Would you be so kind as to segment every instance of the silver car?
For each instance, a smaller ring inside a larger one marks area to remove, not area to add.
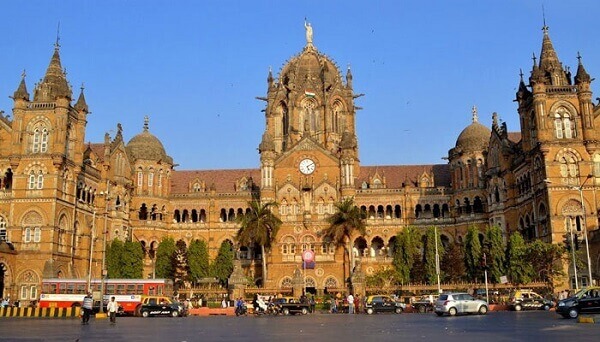
[[[466,293],[442,293],[439,297],[435,305],[435,312],[439,317],[446,313],[454,317],[456,314],[473,313],[484,315],[488,312],[488,305],[485,301],[476,299],[472,296]]]

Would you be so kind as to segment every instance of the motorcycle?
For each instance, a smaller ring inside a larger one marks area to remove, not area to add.
[[[235,312],[236,316],[246,315],[247,313],[247,306],[245,302],[241,302],[243,303],[236,305]]]

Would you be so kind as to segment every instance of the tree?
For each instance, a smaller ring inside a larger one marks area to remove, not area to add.
[[[440,234],[436,235],[435,227],[428,227],[425,237],[424,260],[424,271],[426,280],[430,284],[436,284],[437,282],[436,252],[436,242],[437,246],[438,253],[440,260],[444,253],[444,249],[442,244]]]
[[[478,278],[481,277],[482,247],[479,238],[479,232],[476,227],[470,226],[467,231],[465,238],[465,264],[467,271],[468,278],[472,281],[477,281]]]
[[[121,258],[121,277],[128,279],[138,279],[143,277],[143,263],[144,253],[141,246],[139,242],[129,241],[124,242],[123,254]]]
[[[525,284],[531,281],[533,270],[531,262],[526,259],[527,255],[527,248],[523,238],[519,232],[513,232],[510,236],[507,249],[507,273],[511,283],[516,285]]]
[[[553,285],[555,278],[564,276],[564,273],[562,269],[562,261],[565,256],[566,252],[565,248],[557,244],[547,243],[537,239],[527,245],[526,261],[527,259],[533,267],[531,268],[535,271],[533,276],[534,280],[545,282]]]
[[[445,275],[445,280],[449,282],[458,282],[464,280],[466,271],[465,262],[465,258],[464,254],[463,245],[456,242],[451,244],[446,252],[443,257],[441,267],[442,271]]]
[[[176,248],[173,254],[172,261],[173,269],[173,273],[174,283],[176,284],[177,288],[181,287],[188,277],[188,270],[187,247],[185,242],[181,239],[176,242]]]
[[[415,258],[419,259],[421,257],[419,253],[421,245],[420,235],[416,229],[411,227],[405,227],[396,237],[395,250],[393,264],[398,275],[398,280],[402,283],[408,283],[415,280],[411,278],[411,269],[413,269]]]
[[[122,274],[121,261],[123,254],[124,249],[124,245],[122,241],[118,239],[114,239],[107,247],[105,259],[106,261],[107,277],[111,279],[123,278]]]
[[[240,225],[236,238],[237,242],[242,246],[249,247],[255,245],[261,246],[262,259],[263,287],[267,282],[267,263],[265,251],[270,249],[272,244],[276,237],[282,222],[272,211],[271,208],[277,205],[273,202],[261,204],[258,200],[248,202],[250,211],[245,214],[237,217]]]
[[[226,287],[228,279],[231,274],[233,270],[233,261],[234,257],[233,246],[230,241],[226,240],[222,242],[222,243],[219,249],[218,254],[215,259],[211,265],[211,275],[219,280],[220,284]]]
[[[329,225],[322,233],[324,239],[332,242],[338,247],[344,248],[343,265],[344,281],[350,273],[350,269],[346,274],[346,256],[347,254],[350,265],[352,264],[351,255],[351,237],[356,231],[362,235],[366,235],[366,213],[362,211],[355,205],[353,197],[348,197],[335,204],[336,212],[326,219]]]
[[[188,265],[189,273],[189,279],[193,282],[191,283],[196,283],[199,279],[208,277],[210,269],[209,268],[209,257],[207,243],[203,240],[196,239],[191,242],[187,252]]]
[[[502,229],[497,226],[491,226],[486,232],[486,261],[488,269],[488,274],[492,283],[500,283],[500,277],[506,274],[505,265],[506,247],[504,242]]]
[[[172,237],[167,236],[162,239],[157,249],[156,255],[155,266],[155,273],[157,277],[161,278],[165,278],[174,279],[174,271],[172,259],[176,249],[175,243]]]

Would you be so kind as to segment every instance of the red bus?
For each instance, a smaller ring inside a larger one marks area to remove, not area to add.
[[[105,279],[105,287],[104,291],[103,302],[107,302],[113,295],[122,308],[125,314],[135,314],[138,306],[141,302],[142,295],[159,295],[171,297],[173,294],[173,284],[172,280],[164,279]],[[50,279],[43,279],[42,284],[42,290],[39,302],[39,307],[53,307],[64,308],[80,306],[84,296],[87,293],[88,283],[87,279],[73,279],[54,278]],[[92,293],[99,295],[101,290],[101,279],[92,279],[91,284]]]

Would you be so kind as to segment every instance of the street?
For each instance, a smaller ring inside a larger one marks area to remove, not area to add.
[[[112,325],[106,320],[92,320],[89,325],[82,325],[78,319],[48,319],[6,318],[0,319],[0,341],[163,341],[372,341],[536,341],[543,338],[544,342],[555,341],[596,341],[600,335],[600,324],[584,324],[561,318],[553,312],[535,311],[531,312],[492,312],[484,316],[438,317],[434,314],[379,314],[375,315],[319,314],[303,316],[257,316],[235,317],[219,316],[178,318],[162,317],[151,318],[119,317],[116,325]]]

